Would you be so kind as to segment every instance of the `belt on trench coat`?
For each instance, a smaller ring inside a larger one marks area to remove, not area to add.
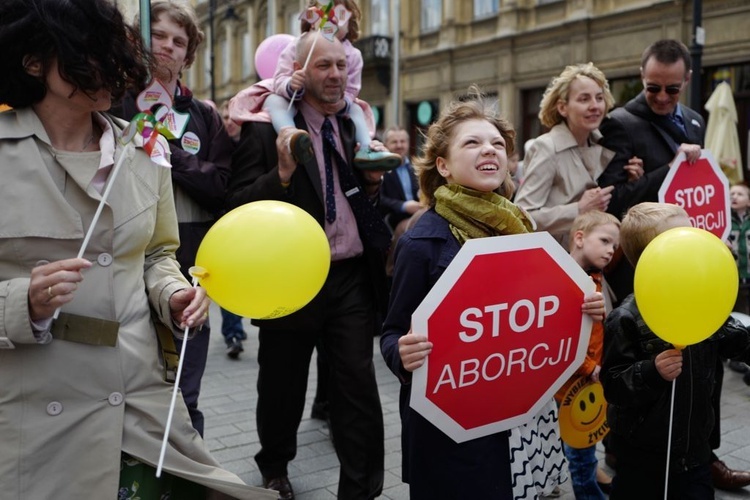
[[[91,345],[112,347],[116,346],[119,328],[119,322],[84,316],[67,313],[60,313],[57,319],[53,321],[50,332],[55,339],[86,344]]]
[[[58,318],[52,323],[51,334],[55,339],[98,346],[116,347],[119,328],[119,322],[61,312]],[[154,318],[164,366],[164,380],[168,382],[175,382],[179,361],[179,354],[176,347],[171,330],[162,324],[158,319]]]

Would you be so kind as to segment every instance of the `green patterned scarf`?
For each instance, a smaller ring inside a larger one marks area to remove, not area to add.
[[[533,223],[527,214],[511,202],[502,196],[494,192],[481,192],[455,184],[448,184],[439,187],[434,194],[436,200],[435,211],[450,223],[450,229],[461,245],[470,239],[492,236],[533,232]]]

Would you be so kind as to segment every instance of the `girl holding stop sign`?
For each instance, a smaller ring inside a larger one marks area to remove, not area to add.
[[[390,304],[381,339],[381,351],[390,368],[402,383],[400,405],[402,422],[403,480],[409,484],[411,500],[481,498],[496,499],[527,498],[552,492],[562,479],[563,463],[562,447],[557,431],[557,410],[552,400],[531,424],[460,443],[454,441],[409,406],[411,373],[423,365],[433,346],[422,332],[411,332],[411,316],[466,241],[473,238],[526,233],[533,230],[533,223],[528,215],[509,201],[514,189],[507,165],[508,154],[512,153],[515,133],[511,125],[499,116],[496,107],[486,102],[476,88],[471,88],[471,99],[451,103],[429,129],[422,155],[413,162],[418,174],[422,198],[430,208],[400,240],[395,252],[395,264]],[[600,293],[585,298],[581,311],[600,321],[604,313],[604,302]]]

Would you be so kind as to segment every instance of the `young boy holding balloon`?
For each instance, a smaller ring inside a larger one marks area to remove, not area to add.
[[[636,268],[635,289],[605,320],[604,350],[601,378],[608,407],[608,420],[610,427],[610,447],[618,459],[617,474],[613,481],[610,499],[656,498],[685,499],[714,499],[711,472],[712,454],[709,436],[715,424],[711,400],[714,390],[714,374],[718,357],[750,358],[750,334],[740,323],[728,317],[734,303],[736,289],[726,283],[737,283],[735,262],[725,244],[706,231],[691,228],[687,213],[675,204],[641,203],[631,208],[623,219],[620,232],[621,245],[625,255]]]

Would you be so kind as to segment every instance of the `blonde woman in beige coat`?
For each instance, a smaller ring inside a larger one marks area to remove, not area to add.
[[[235,475],[220,468],[193,427],[181,397],[177,401],[161,482],[153,481],[173,388],[163,380],[154,320],[178,332],[187,326],[197,328],[205,321],[209,301],[202,290],[192,288],[179,271],[173,254],[178,245],[176,218],[169,171],[152,163],[142,149],[125,151],[114,142],[125,124],[102,113],[129,82],[145,77],[137,34],[127,29],[115,7],[107,0],[3,0],[0,4],[0,46],[4,47],[0,68],[0,100],[15,108],[0,115],[0,402],[0,496],[5,500],[77,499],[157,499],[170,492],[173,500],[192,498],[277,498],[272,492],[247,486]],[[116,157],[127,154],[83,258],[75,258],[93,218]],[[121,470],[134,466],[143,479],[121,484]],[[58,320],[51,320],[56,308],[62,308]]]
[[[541,123],[550,130],[535,140],[524,160],[524,180],[516,195],[515,202],[528,211],[537,224],[537,230],[550,232],[568,251],[568,232],[576,216],[590,210],[605,210],[611,198],[612,187],[598,188],[597,179],[614,156],[613,152],[599,145],[601,137],[598,128],[614,101],[604,74],[591,63],[569,66],[548,85],[541,102],[539,116]],[[642,161],[633,159],[627,169],[632,177],[643,175]]]

